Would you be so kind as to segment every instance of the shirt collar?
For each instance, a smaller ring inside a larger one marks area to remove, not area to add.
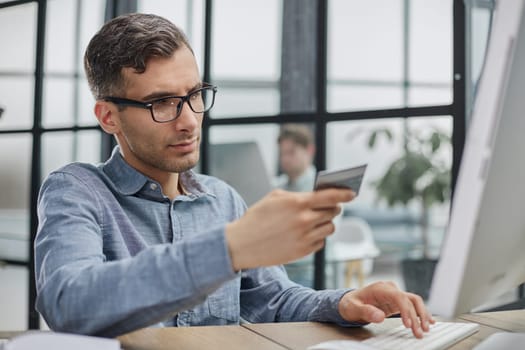
[[[121,155],[119,145],[113,149],[111,156],[102,166],[102,170],[109,178],[120,193],[124,195],[132,195],[137,193],[146,188],[148,182],[156,182],[135,169],[128,164]],[[181,183],[187,195],[199,197],[207,194],[215,196],[204,184],[200,182],[197,175],[191,170],[179,174]]]

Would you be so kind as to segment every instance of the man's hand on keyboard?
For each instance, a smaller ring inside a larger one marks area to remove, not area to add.
[[[387,317],[396,314],[400,314],[405,327],[411,328],[415,337],[420,338],[423,336],[423,332],[429,331],[429,324],[436,323],[425,306],[421,297],[415,294],[402,291],[392,282],[377,282],[363,288],[354,290],[347,293],[341,298],[338,307],[339,312],[344,319],[351,322],[376,323],[380,323]]]

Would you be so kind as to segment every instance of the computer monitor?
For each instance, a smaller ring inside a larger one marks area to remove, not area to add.
[[[449,318],[465,313],[502,295],[525,281],[525,38],[524,7],[523,0],[505,0],[496,2],[494,17],[485,63],[480,81],[469,127],[453,200],[450,221],[432,283],[428,305],[432,313]]]
[[[258,145],[254,142],[238,142],[234,143],[222,143],[210,144],[209,154],[210,174],[221,179],[234,187],[249,206],[253,204],[271,191],[272,187],[271,180]]]

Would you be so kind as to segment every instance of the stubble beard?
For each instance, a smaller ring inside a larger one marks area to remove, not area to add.
[[[147,160],[143,160],[150,164],[153,167],[161,170],[167,172],[177,173],[181,173],[189,170],[195,167],[199,160],[199,146],[197,149],[190,153],[186,154],[181,157],[172,157],[168,158],[164,157],[154,157]]]

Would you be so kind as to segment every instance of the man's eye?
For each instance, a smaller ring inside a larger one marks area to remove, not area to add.
[[[197,92],[192,93],[190,97],[192,100],[199,99],[201,98],[202,94],[202,92],[201,91],[197,91]]]
[[[168,106],[177,105],[178,102],[174,99],[164,99],[156,102],[159,105],[164,106]]]

